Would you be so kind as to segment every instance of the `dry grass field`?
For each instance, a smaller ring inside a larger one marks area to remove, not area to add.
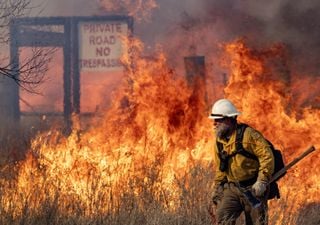
[[[17,151],[25,152],[30,146],[30,140],[21,132],[14,132],[15,138],[6,139],[8,133],[2,134],[1,155],[0,200],[0,224],[13,225],[124,225],[211,225],[211,218],[208,212],[208,207],[210,200],[210,188],[212,184],[213,172],[211,163],[206,165],[194,162],[192,166],[181,177],[173,179],[170,187],[176,190],[168,190],[163,181],[163,162],[164,155],[159,154],[158,159],[149,164],[141,165],[136,174],[117,180],[118,184],[107,184],[100,171],[87,169],[84,183],[85,187],[81,193],[68,192],[65,185],[70,184],[63,179],[70,179],[68,175],[59,177],[60,181],[53,180],[45,163],[41,166],[41,160],[28,158],[18,155]],[[292,197],[293,193],[284,193],[281,199],[270,202],[270,212],[269,225],[316,225],[320,223],[320,203],[313,203],[293,202]],[[26,174],[24,164],[28,161],[29,169]],[[26,186],[21,185],[21,179],[25,181]],[[240,218],[238,224],[242,224]]]

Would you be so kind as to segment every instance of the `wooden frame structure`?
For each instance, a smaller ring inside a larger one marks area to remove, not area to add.
[[[128,16],[114,15],[109,16],[77,17],[55,17],[17,18],[12,20],[10,26],[10,56],[11,66],[14,68],[19,68],[19,47],[57,47],[63,49],[64,64],[63,67],[63,88],[64,92],[63,107],[63,115],[67,126],[71,127],[71,115],[74,113],[80,114],[80,79],[79,56],[79,51],[78,24],[82,22],[124,22],[128,24],[129,35],[131,35],[133,31],[133,18]],[[13,116],[15,120],[20,120],[21,113],[19,103],[19,86],[15,85],[12,89],[13,95]],[[35,26],[39,27],[58,26],[63,27],[63,32],[58,32],[34,29]],[[19,76],[19,72],[17,74],[13,74],[18,78]]]

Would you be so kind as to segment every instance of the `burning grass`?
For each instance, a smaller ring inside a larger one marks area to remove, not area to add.
[[[208,105],[205,101],[205,84],[203,80],[195,80],[194,85],[188,85],[184,79],[169,68],[166,58],[161,52],[153,59],[141,58],[142,46],[140,42],[134,40],[132,48],[134,54],[122,60],[129,65],[131,58],[135,63],[128,68],[125,81],[113,98],[113,103],[107,111],[101,112],[99,117],[93,120],[82,129],[78,118],[74,117],[74,129],[70,136],[66,137],[58,130],[53,129],[38,134],[25,146],[28,150],[25,158],[2,173],[14,174],[11,176],[1,177],[0,190],[0,224],[92,224],[96,225],[105,224],[211,224],[208,208],[213,177],[212,152],[213,138],[211,132],[211,123],[207,119],[207,111]],[[279,57],[282,48],[252,52],[242,41],[227,45],[226,51],[231,61],[230,82],[225,90],[227,96],[234,100],[244,113],[242,120],[255,126],[263,132],[277,145],[286,146],[284,153],[289,160],[312,143],[317,144],[319,134],[314,129],[320,111],[314,109],[307,109],[302,112],[300,121],[287,109],[289,100],[283,89],[283,81],[267,79],[266,75],[276,77],[277,69],[271,70],[266,65],[270,66],[273,57]],[[299,166],[280,183],[282,199],[270,202],[270,224],[317,224],[319,205],[318,161],[312,156],[303,166]],[[303,141],[298,140],[299,135],[305,137]],[[310,170],[309,176],[301,176]],[[287,132],[291,133],[292,137],[287,136]]]

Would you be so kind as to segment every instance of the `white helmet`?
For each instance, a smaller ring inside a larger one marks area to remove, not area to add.
[[[221,99],[217,101],[213,104],[212,111],[209,117],[211,119],[220,119],[224,117],[233,117],[237,116],[241,114],[241,112],[239,112],[231,101],[227,99]]]

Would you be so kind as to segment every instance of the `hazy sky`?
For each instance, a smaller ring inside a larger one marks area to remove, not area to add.
[[[91,15],[97,12],[97,9],[98,5],[95,0],[31,0],[33,5],[35,7],[33,11],[33,15],[39,14],[43,16],[62,16]]]
[[[250,45],[269,46],[274,43],[284,43],[289,50],[292,64],[306,74],[318,76],[320,69],[319,57],[320,49],[320,0],[271,0],[267,1],[257,0],[131,0],[31,0],[33,5],[30,15],[47,17],[54,16],[80,16],[109,15],[115,13],[128,13],[134,17],[134,35],[139,38],[145,43],[147,53],[152,52],[159,43],[168,54],[168,61],[175,68],[183,63],[183,57],[194,54],[206,57],[206,64],[212,65],[217,64],[215,54],[218,48],[218,43],[228,42],[240,37],[246,37]],[[105,4],[111,5],[118,4],[118,12],[104,10]],[[148,8],[154,1],[158,7]],[[143,12],[138,7],[138,3],[142,4]],[[149,15],[142,19],[141,15]],[[224,74],[220,72],[215,74]]]
[[[205,50],[200,49],[208,49],[210,42],[229,41],[241,36],[245,36],[254,43],[268,44],[275,42],[281,42],[287,45],[293,56],[313,65],[311,67],[318,67],[318,52],[320,52],[320,1],[314,0],[271,0],[267,1],[247,0],[150,0],[145,0],[141,2],[156,1],[158,7],[150,10],[150,17],[148,21],[136,17],[134,26],[135,34],[147,43],[152,48],[156,43],[166,44],[164,46],[181,49],[188,46],[175,46],[171,43],[173,38],[181,37],[181,41],[186,43],[190,42],[190,38],[197,40],[198,36],[202,36],[202,43],[194,41],[197,48],[200,54],[206,54]],[[34,5],[41,5],[33,10],[33,15],[39,14],[43,16],[76,16],[83,15],[87,16],[108,13],[101,10],[102,3],[115,4],[122,4],[123,8],[130,4],[123,4],[131,1],[131,6],[135,4],[135,0],[32,0]],[[134,15],[142,15],[137,13]]]

